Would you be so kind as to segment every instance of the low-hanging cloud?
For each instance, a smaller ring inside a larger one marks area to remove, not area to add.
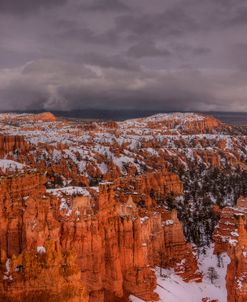
[[[136,109],[141,106],[146,109],[151,110],[194,110],[235,110],[247,109],[247,106],[243,107],[247,90],[244,82],[238,84],[238,77],[243,78],[242,73],[234,74],[229,71],[215,73],[215,70],[189,70],[183,69],[171,71],[133,70],[105,68],[87,64],[80,68],[75,64],[66,64],[59,62],[41,60],[37,62],[33,62],[14,70],[5,70],[0,77],[0,85],[1,97],[5,98],[6,102],[1,104],[3,110],[19,109],[26,110],[34,109],[43,110],[55,110],[59,108],[63,110],[71,110],[76,108],[131,109]],[[231,102],[234,96],[234,103]]]
[[[246,111],[247,77],[247,68],[245,56],[246,45],[244,42],[247,24],[245,16],[247,5],[245,1],[221,0],[198,1],[194,0],[153,0],[152,4],[147,0],[106,1],[94,0],[33,1],[25,0],[21,5],[12,1],[0,0],[0,33],[1,37],[0,54],[0,110],[67,110],[91,108],[96,109],[113,109],[182,110],[203,110]]]

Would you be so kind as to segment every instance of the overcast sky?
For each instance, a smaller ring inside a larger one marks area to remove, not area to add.
[[[0,110],[63,110],[93,108],[102,109],[183,110],[247,111],[247,0],[62,0],[0,0]]]

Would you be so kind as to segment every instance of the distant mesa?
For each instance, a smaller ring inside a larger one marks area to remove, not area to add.
[[[44,112],[30,116],[32,117],[32,119],[40,121],[48,122],[52,122],[57,120],[55,116],[55,115],[50,112]]]
[[[168,129],[179,130],[188,133],[186,134],[196,133],[194,132],[204,133],[208,132],[211,133],[224,125],[220,121],[215,118],[211,116],[190,112],[192,113],[184,113],[177,112],[173,113],[162,113],[143,118],[135,119],[129,121],[147,123],[148,128],[157,129],[165,126]]]
[[[55,115],[50,112],[42,112],[40,113],[34,114],[36,113],[20,113],[22,114],[16,113],[2,113],[0,119],[6,122],[11,121],[20,121],[27,122],[31,121],[50,122],[55,122],[57,119]]]

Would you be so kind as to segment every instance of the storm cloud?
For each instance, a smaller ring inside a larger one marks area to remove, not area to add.
[[[92,108],[97,109],[136,109],[140,108],[150,110],[194,110],[247,111],[247,71],[246,54],[247,6],[246,1],[220,0],[197,1],[193,0],[86,0],[14,1],[0,0],[0,110],[67,110]]]

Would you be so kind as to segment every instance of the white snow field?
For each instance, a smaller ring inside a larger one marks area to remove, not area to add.
[[[216,256],[213,253],[213,244],[211,247],[206,250],[206,255],[200,255],[199,260],[199,268],[203,275],[203,279],[202,283],[197,283],[193,282],[187,283],[185,282],[171,270],[163,269],[162,272],[167,277],[160,277],[160,269],[156,267],[157,283],[157,287],[155,291],[159,294],[160,298],[160,302],[201,302],[203,298],[207,297],[213,299],[217,299],[221,302],[227,302],[227,294],[226,290],[225,281],[227,266],[229,263],[229,257],[225,254],[222,255],[222,260],[224,267],[218,267],[217,265],[218,261]],[[213,285],[208,277],[208,267],[214,267],[218,275],[218,279],[215,279]],[[144,301],[134,296],[130,296],[130,300],[133,302],[142,302]]]

